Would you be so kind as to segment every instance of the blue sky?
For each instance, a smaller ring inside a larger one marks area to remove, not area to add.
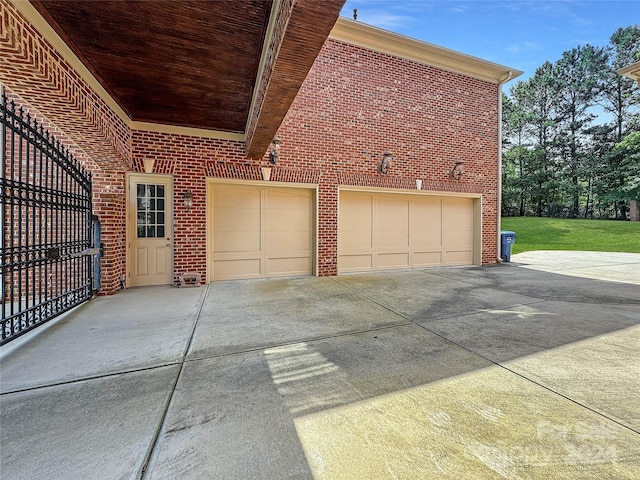
[[[640,0],[515,0],[505,1],[483,0],[467,1],[445,0],[347,0],[341,15],[353,19],[353,9],[358,8],[358,21],[524,71],[524,75],[517,80],[527,79],[546,60],[553,62],[559,59],[564,51],[589,43],[598,46],[606,46],[611,35],[617,28],[640,24]]]

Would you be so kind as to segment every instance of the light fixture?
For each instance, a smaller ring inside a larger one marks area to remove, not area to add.
[[[273,147],[269,152],[269,162],[275,165],[277,163],[279,150],[280,146],[283,142],[276,136],[275,136],[272,141]]]
[[[186,210],[188,211],[192,208],[193,204],[193,196],[192,191],[188,190],[183,193],[183,203]]]
[[[378,170],[380,174],[387,174],[390,167],[390,163],[392,159],[393,161],[394,155],[388,150],[383,153],[383,157],[379,165],[379,166]]]
[[[464,166],[465,162],[463,161],[457,161],[453,167],[450,173],[450,178],[454,180],[460,180],[464,173]]]

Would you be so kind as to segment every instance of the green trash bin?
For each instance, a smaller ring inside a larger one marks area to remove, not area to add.
[[[511,256],[512,246],[515,242],[516,238],[516,233],[512,231],[501,231],[501,248],[500,252],[501,259],[505,262],[510,262]]]

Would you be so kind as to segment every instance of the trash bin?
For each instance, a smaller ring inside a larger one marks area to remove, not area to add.
[[[512,245],[515,243],[516,237],[515,232],[511,231],[501,231],[501,248],[500,252],[501,259],[505,262],[510,262],[511,253],[512,249]]]

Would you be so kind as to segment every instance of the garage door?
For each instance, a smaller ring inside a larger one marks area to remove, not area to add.
[[[341,191],[339,207],[338,258],[338,273],[385,269],[396,269],[443,265],[468,265],[474,263],[474,202],[474,198],[440,197],[419,195],[384,194],[367,192]]]
[[[221,280],[312,274],[313,247],[313,191],[294,188],[273,188],[254,186],[212,184],[211,190],[210,229],[211,266],[210,279]]]

